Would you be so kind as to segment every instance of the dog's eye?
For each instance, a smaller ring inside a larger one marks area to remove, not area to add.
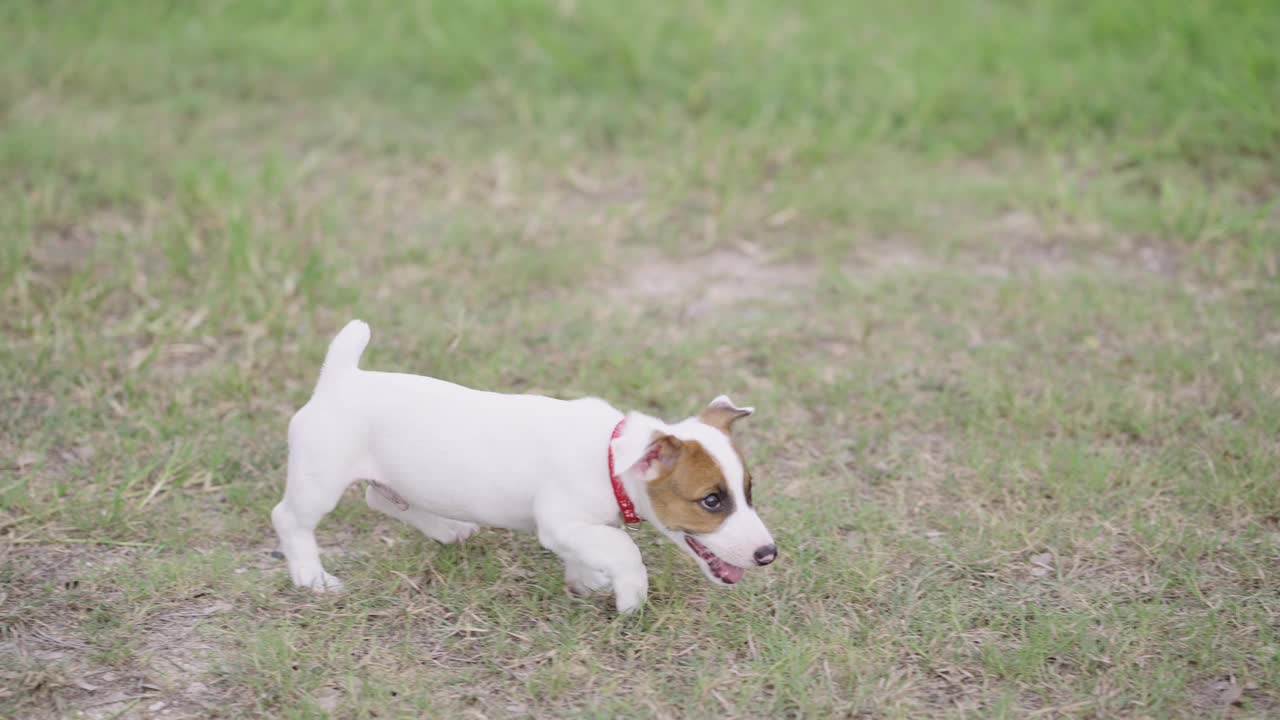
[[[720,495],[717,493],[711,493],[700,500],[700,503],[705,509],[713,511],[720,509],[722,505],[722,501]]]

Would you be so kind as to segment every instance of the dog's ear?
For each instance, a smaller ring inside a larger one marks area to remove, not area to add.
[[[720,429],[726,433],[730,432],[734,423],[738,420],[754,413],[754,407],[738,407],[725,395],[720,395],[711,401],[704,410],[700,413],[699,418],[702,422]]]
[[[646,481],[653,480],[674,468],[684,449],[683,442],[671,434],[664,425],[653,419],[633,412],[627,419],[627,426],[623,434],[613,442],[614,468],[618,475],[633,471],[640,472]]]

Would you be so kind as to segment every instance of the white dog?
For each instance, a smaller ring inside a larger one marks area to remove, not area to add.
[[[596,397],[567,401],[532,395],[511,395],[473,390],[430,377],[358,370],[357,364],[371,334],[365,322],[352,321],[333,339],[311,399],[290,421],[287,489],[271,515],[294,584],[318,590],[339,590],[342,584],[322,567],[313,530],[354,480],[369,480],[365,498],[370,507],[403,521],[443,544],[464,540],[483,526],[535,531],[541,543],[564,560],[566,585],[577,594],[612,589],[619,613],[636,610],[645,600],[649,581],[639,550],[620,525],[647,519],[694,558],[711,581],[726,586],[739,582],[748,566],[772,563],[778,553],[772,538],[752,506],[751,477],[730,435],[733,422],[754,412],[720,395],[697,416],[672,424],[635,412],[625,415]]]

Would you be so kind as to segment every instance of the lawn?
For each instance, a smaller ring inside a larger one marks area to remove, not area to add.
[[[0,8],[0,625],[0,717],[379,717],[1261,717],[1280,714],[1280,6],[1271,0],[844,2],[339,1],[101,2],[12,0]],[[558,562],[530,536],[489,529],[461,546],[440,546],[366,508],[355,488],[318,531],[327,567],[347,583],[346,594],[320,596],[290,587],[268,516],[283,489],[287,419],[310,395],[328,339],[352,316],[374,329],[364,367],[423,373],[486,389],[583,396],[676,420],[723,392],[758,412],[740,425],[758,509],[780,544],[780,560],[723,591],[650,527],[633,531],[652,573],[644,611],[618,618],[608,598],[570,598]]]

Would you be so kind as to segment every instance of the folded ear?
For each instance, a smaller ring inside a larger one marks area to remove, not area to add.
[[[700,413],[699,418],[702,422],[718,428],[727,433],[731,431],[732,425],[738,420],[754,413],[754,407],[738,407],[725,395],[720,395],[711,401],[705,409]]]
[[[627,426],[623,434],[613,442],[614,469],[619,475],[633,471],[640,472],[645,481],[653,480],[675,467],[683,450],[683,443],[668,432],[661,424],[646,422],[647,418],[634,415],[629,416]]]

